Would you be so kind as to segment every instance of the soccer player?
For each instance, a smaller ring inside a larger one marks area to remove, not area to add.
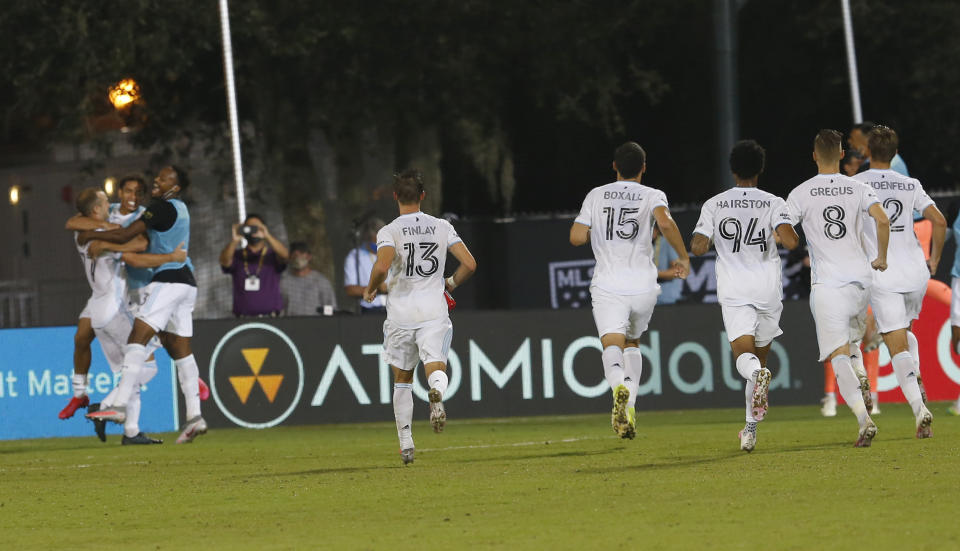
[[[614,404],[611,421],[614,431],[623,439],[635,438],[635,405],[642,369],[639,339],[648,326],[659,292],[656,266],[653,260],[652,232],[654,224],[677,254],[675,269],[677,278],[685,278],[689,273],[690,261],[680,233],[670,213],[666,196],[663,192],[640,183],[646,168],[645,151],[636,142],[627,142],[615,149],[613,165],[617,181],[595,188],[588,193],[570,230],[569,238],[572,245],[581,246],[590,241],[596,262],[591,288],[593,315],[603,349],[601,356],[605,377],[613,392]]]
[[[871,168],[853,177],[871,186],[890,219],[890,233],[888,251],[889,269],[874,275],[870,301],[874,312],[877,326],[889,350],[895,375],[904,395],[915,414],[917,439],[931,437],[932,415],[925,405],[919,381],[919,343],[910,330],[913,320],[918,318],[930,275],[935,272],[940,260],[946,229],[946,220],[918,180],[900,174],[890,168],[890,162],[898,150],[897,132],[885,126],[876,126],[869,133],[869,149],[871,153]],[[925,261],[924,254],[913,232],[913,214],[916,210],[934,225],[930,258]],[[864,234],[869,254],[877,254],[876,229],[867,224]]]
[[[889,221],[872,188],[852,178],[839,174],[839,162],[843,155],[841,135],[834,130],[820,130],[814,141],[813,158],[818,167],[818,174],[796,187],[788,196],[787,205],[794,222],[802,225],[810,249],[812,286],[810,304],[816,327],[820,362],[830,358],[836,377],[840,393],[858,419],[859,429],[855,447],[869,447],[877,432],[877,427],[869,415],[850,356],[855,343],[862,339],[865,329],[865,320],[873,269],[883,271],[887,266],[886,258],[889,233]],[[877,258],[871,262],[867,257],[860,239],[865,225],[876,223]]]
[[[88,418],[122,423],[127,415],[127,405],[148,355],[146,344],[157,334],[176,365],[180,386],[185,398],[186,421],[177,443],[191,442],[199,435],[206,433],[208,427],[201,415],[199,388],[199,370],[191,349],[191,338],[193,333],[192,316],[197,294],[197,288],[190,259],[186,257],[183,261],[166,263],[156,268],[151,283],[145,288],[146,299],[139,309],[124,352],[123,369],[115,398],[99,411],[87,414]],[[104,232],[83,232],[78,240],[82,243],[93,238],[114,243],[123,243],[145,232],[149,239],[148,252],[162,254],[174,251],[180,244],[189,249],[190,218],[187,206],[179,197],[189,186],[188,175],[175,165],[162,168],[154,181],[152,189],[153,199],[141,217],[125,228]]]
[[[446,362],[453,331],[443,290],[452,290],[467,280],[476,271],[476,261],[449,222],[421,212],[420,205],[425,196],[422,174],[418,170],[409,169],[394,177],[394,194],[400,216],[379,230],[377,237],[377,256],[362,298],[369,303],[376,298],[379,287],[385,282],[388,290],[386,304],[387,316],[383,325],[384,339],[384,359],[391,367],[395,382],[393,403],[402,463],[406,465],[414,461],[415,447],[412,435],[413,395],[412,391],[414,371],[419,361],[423,362],[429,388],[430,421],[435,432],[442,432],[446,422],[443,397],[448,385]],[[460,262],[455,272],[444,280],[444,272],[447,250]]]
[[[755,448],[757,423],[763,420],[768,408],[768,393],[771,375],[765,364],[772,340],[783,333],[779,326],[782,309],[782,278],[775,234],[785,247],[792,250],[798,246],[799,239],[783,199],[757,188],[758,180],[764,168],[765,150],[754,140],[742,140],[734,146],[730,155],[730,165],[736,185],[704,202],[691,244],[691,254],[698,256],[707,252],[713,239],[718,257],[716,267],[718,298],[728,339],[735,358],[737,370],[746,381],[746,425],[739,433],[741,450],[749,452]]]
[[[950,320],[951,328],[951,351],[955,354],[960,354],[960,247],[958,247],[958,252],[955,253],[953,266],[951,272],[951,285],[952,289],[951,298]],[[957,216],[952,225],[953,238],[955,239],[955,243],[960,243],[960,216]],[[956,402],[948,407],[948,412],[953,415],[960,415],[960,396],[958,396]]]
[[[140,236],[123,245],[118,252],[101,254],[95,247],[99,241],[87,241],[82,244],[75,233],[78,251],[84,264],[84,270],[93,293],[80,317],[83,325],[91,327],[100,343],[112,371],[119,372],[122,368],[124,343],[132,328],[133,320],[125,302],[127,282],[124,272],[124,265],[148,267],[157,266],[186,257],[186,253],[181,249],[165,254],[136,254],[147,247],[146,239]],[[155,363],[143,370],[130,397],[124,427],[123,445],[163,443],[146,436],[139,430],[140,386],[149,382],[157,372]],[[75,205],[82,215],[96,221],[106,221],[110,209],[105,193],[96,188],[87,188],[78,195]],[[98,425],[98,436],[105,441],[105,434]],[[75,374],[73,386],[77,387]]]

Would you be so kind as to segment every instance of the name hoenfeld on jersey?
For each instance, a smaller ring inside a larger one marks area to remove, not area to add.
[[[874,189],[881,190],[888,190],[911,191],[916,190],[916,184],[908,182],[878,181],[868,182]]]

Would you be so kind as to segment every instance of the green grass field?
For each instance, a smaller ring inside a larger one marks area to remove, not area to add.
[[[853,449],[857,422],[844,407],[837,418],[823,419],[815,406],[774,408],[760,428],[757,450],[750,455],[739,451],[736,437],[743,411],[719,410],[639,413],[637,440],[620,442],[609,427],[609,416],[599,415],[458,421],[453,417],[443,435],[432,434],[426,421],[426,405],[418,404],[416,430],[417,458],[413,466],[400,466],[394,423],[277,428],[266,431],[215,430],[188,446],[173,445],[173,433],[161,447],[120,447],[116,436],[103,445],[94,438],[0,442],[0,534],[3,549],[440,549],[483,548],[528,549],[959,549],[960,418],[947,416],[944,404],[934,404],[934,439],[919,441],[913,437],[913,420],[906,405],[885,405],[877,421],[880,432],[871,449]]]

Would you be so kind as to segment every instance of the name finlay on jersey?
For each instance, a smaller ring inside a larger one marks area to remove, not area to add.
[[[880,190],[888,190],[911,191],[916,190],[916,184],[909,182],[877,181],[872,181],[868,183],[875,189]]]
[[[401,228],[403,235],[434,235],[436,232],[436,226],[412,226],[410,227],[403,227]]]
[[[812,187],[810,190],[810,196],[829,196],[852,195],[854,194],[853,187],[846,186],[844,187],[837,187],[833,188],[829,187]]]
[[[747,209],[762,208],[771,208],[771,200],[743,199],[732,199],[730,200],[718,200],[715,207],[720,208]]]
[[[603,194],[603,199],[613,199],[633,201],[639,201],[644,200],[640,193],[636,193],[624,191],[605,191]]]

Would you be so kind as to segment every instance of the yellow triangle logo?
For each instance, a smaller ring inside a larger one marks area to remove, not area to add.
[[[228,377],[236,393],[240,399],[242,404],[245,404],[256,381],[256,377],[252,376],[235,376],[231,377]]]
[[[259,383],[270,403],[273,403],[278,391],[284,377],[283,375],[264,375],[256,377]]]
[[[269,351],[269,348],[249,348],[247,349],[242,349],[241,352],[254,375],[258,375],[265,361],[265,359]]]

